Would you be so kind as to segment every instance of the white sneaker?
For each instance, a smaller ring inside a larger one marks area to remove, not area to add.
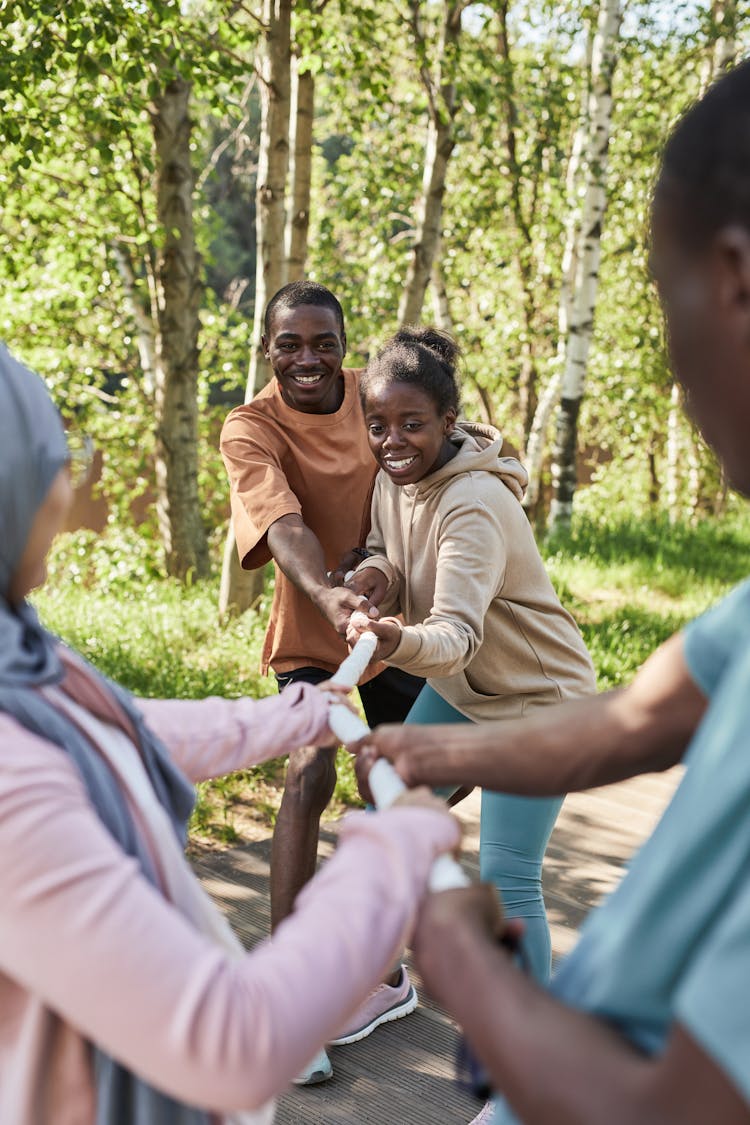
[[[321,1083],[330,1079],[333,1075],[333,1071],[331,1063],[325,1049],[321,1049],[318,1053],[293,1081],[294,1085],[312,1085]]]

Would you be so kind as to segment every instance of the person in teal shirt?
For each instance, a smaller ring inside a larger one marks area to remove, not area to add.
[[[505,920],[492,888],[479,886],[431,895],[420,915],[414,946],[418,966],[433,997],[462,1025],[498,1096],[479,1113],[476,1125],[750,1125],[750,589],[749,582],[656,651],[627,688],[545,709],[526,719],[468,727],[382,727],[369,737],[359,768],[365,777],[375,755],[388,756],[408,784],[474,784],[533,797],[580,790],[683,762],[685,773],[669,807],[613,895],[589,916],[577,944],[546,991],[522,973],[498,938],[517,939],[520,924]],[[718,454],[731,487],[750,495],[750,60],[720,79],[682,119],[667,143],[653,198],[651,268],[666,313],[671,361],[692,417]]]

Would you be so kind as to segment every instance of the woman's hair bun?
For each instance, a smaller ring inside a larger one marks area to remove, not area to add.
[[[450,335],[432,326],[405,326],[396,332],[392,341],[407,345],[421,345],[433,352],[446,366],[452,373],[455,369],[460,352],[458,344]]]

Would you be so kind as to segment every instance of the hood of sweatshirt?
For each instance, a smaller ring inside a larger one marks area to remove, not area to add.
[[[438,470],[412,485],[403,486],[405,491],[417,495],[423,495],[440,486],[448,479],[459,475],[476,471],[484,471],[496,473],[508,489],[521,501],[528,483],[528,474],[517,458],[501,456],[503,441],[501,434],[492,426],[468,421],[462,419],[457,424],[449,439],[458,449],[457,454]]]

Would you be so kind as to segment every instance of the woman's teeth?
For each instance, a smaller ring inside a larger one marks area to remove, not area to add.
[[[407,467],[416,460],[416,455],[408,458],[397,460],[387,460],[386,463],[387,467],[394,470],[400,470]]]

